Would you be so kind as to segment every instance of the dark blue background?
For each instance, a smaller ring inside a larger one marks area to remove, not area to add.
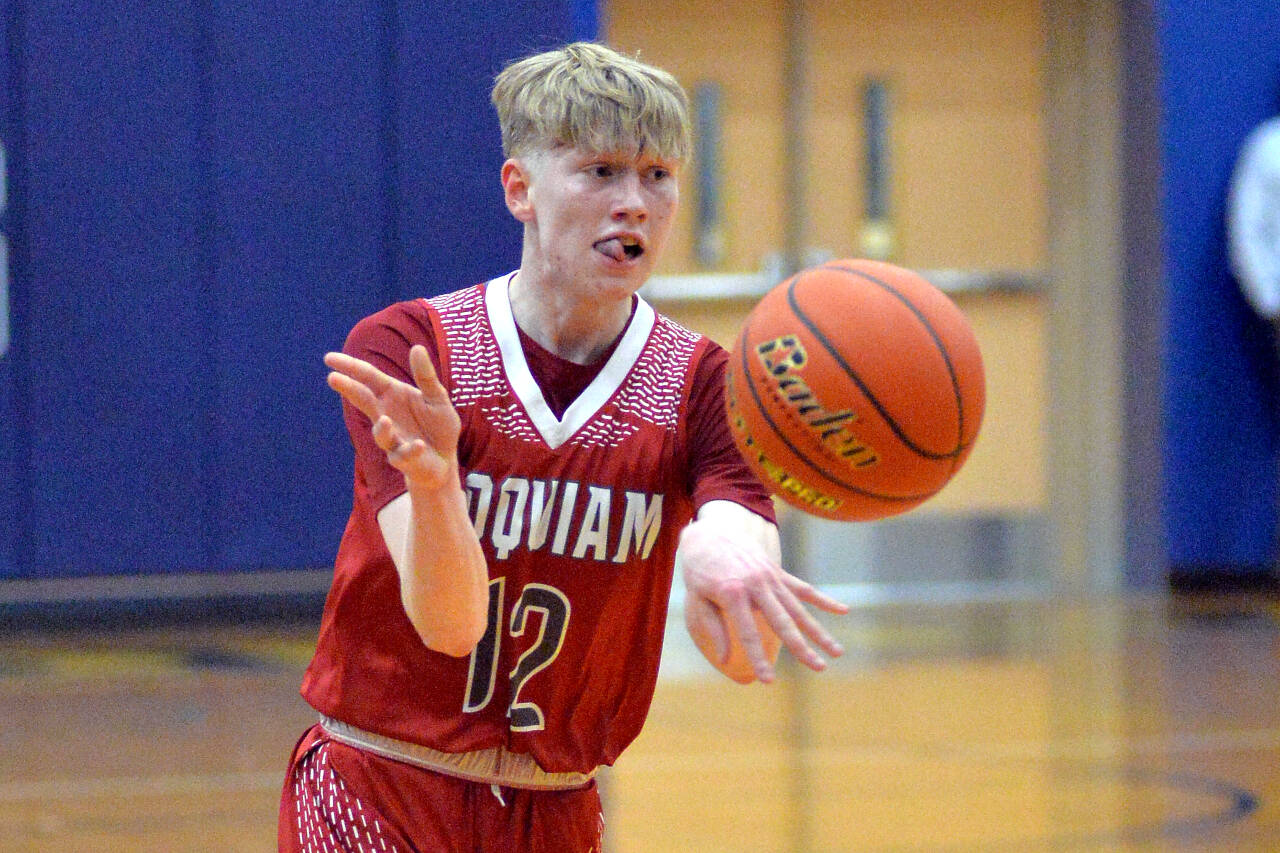
[[[208,0],[8,2],[2,3],[0,134],[8,152],[10,203],[2,224],[12,246],[13,347],[0,363],[0,577],[304,568],[330,566],[351,497],[350,450],[321,360],[359,318],[397,299],[445,292],[517,266],[520,233],[501,202],[499,130],[487,97],[491,78],[509,59],[571,38],[594,35],[594,3],[530,0],[477,7],[474,3],[318,2],[215,4]]]
[[[1159,4],[1163,109],[1165,269],[1168,315],[1165,391],[1165,500],[1170,566],[1181,571],[1210,570],[1245,574],[1270,570],[1275,561],[1279,439],[1277,354],[1267,325],[1250,310],[1228,268],[1224,223],[1227,188],[1241,143],[1256,125],[1280,111],[1280,4],[1251,0],[1166,0]],[[1130,377],[1130,381],[1158,381],[1158,377]]]

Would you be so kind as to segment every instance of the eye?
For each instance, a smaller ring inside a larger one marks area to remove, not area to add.
[[[649,179],[654,182],[661,182],[667,180],[672,174],[670,169],[663,167],[653,167],[648,172]]]
[[[613,167],[608,164],[598,163],[600,164],[594,164],[588,167],[588,172],[594,177],[603,179],[611,177],[614,173]]]

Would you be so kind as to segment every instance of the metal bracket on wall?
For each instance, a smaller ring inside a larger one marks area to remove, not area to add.
[[[761,297],[780,281],[780,276],[771,270],[755,273],[705,273],[653,276],[640,291],[644,298],[663,301],[693,301]],[[1037,272],[1006,270],[931,269],[919,271],[922,276],[946,293],[1035,293],[1045,291],[1046,275]]]

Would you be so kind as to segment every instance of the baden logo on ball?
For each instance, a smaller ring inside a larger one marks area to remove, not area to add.
[[[732,350],[726,380],[728,417],[739,450],[760,479],[783,500],[812,514],[838,520],[871,520],[903,513],[934,495],[954,476],[973,448],[985,405],[984,371],[976,338],[964,315],[946,295],[912,271],[887,263],[865,260],[839,260],[797,274],[772,289],[750,313]]]
[[[797,335],[786,335],[780,338],[758,344],[755,350],[765,368],[776,380],[776,390],[823,442],[854,467],[861,468],[877,463],[878,458],[873,450],[862,443],[850,429],[852,422],[858,418],[850,409],[831,411],[824,406],[801,376],[807,361],[807,355]]]

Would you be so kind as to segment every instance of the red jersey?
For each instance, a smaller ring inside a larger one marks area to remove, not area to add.
[[[376,512],[404,490],[403,478],[371,440],[368,418],[344,406],[356,454],[354,508],[339,550],[315,655],[303,679],[302,694],[321,713],[362,729],[450,753],[497,747],[531,755],[545,771],[588,771],[613,761],[640,731],[656,682],[677,539],[698,506],[711,499],[732,499],[772,519],[772,503],[736,453],[723,416],[724,349],[658,314],[637,296],[632,317],[610,354],[561,412],[563,389],[542,389],[551,353],[534,353],[533,368],[512,316],[505,277],[466,290],[393,306],[356,325],[345,350],[408,382],[408,349],[417,342],[426,345],[462,422],[458,456],[472,520],[490,568],[489,629],[469,658],[454,658],[425,648],[401,607],[398,575],[377,525]],[[571,382],[575,367],[564,361]]]

